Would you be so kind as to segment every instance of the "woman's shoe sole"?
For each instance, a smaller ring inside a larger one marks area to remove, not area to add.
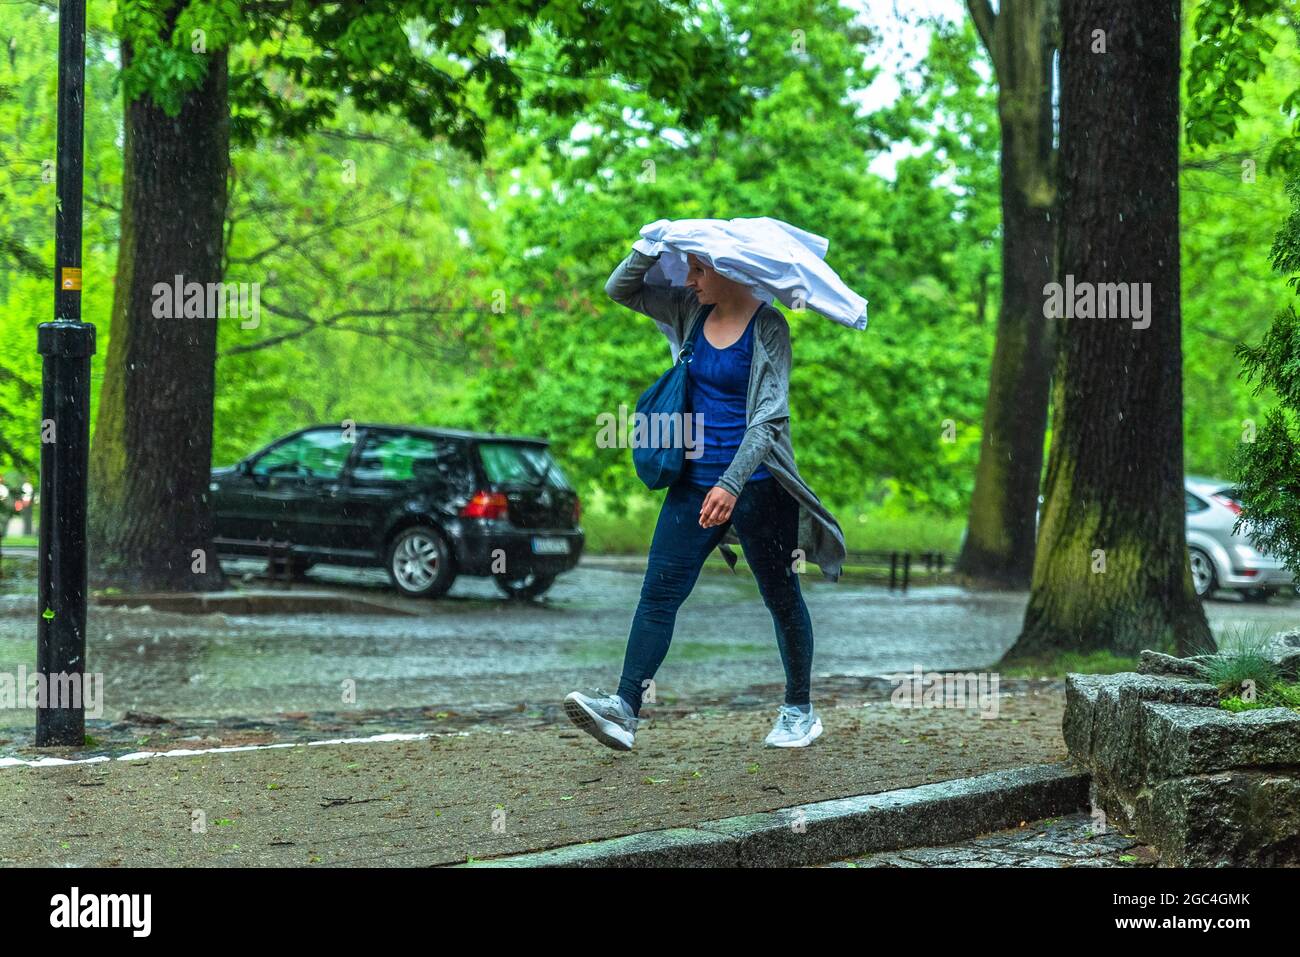
[[[631,751],[631,745],[612,735],[604,726],[611,724],[596,714],[579,701],[567,696],[564,702],[565,713],[574,725],[608,747],[622,751]]]

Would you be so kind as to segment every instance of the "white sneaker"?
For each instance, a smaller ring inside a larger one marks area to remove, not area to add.
[[[610,748],[625,751],[631,750],[638,721],[624,699],[616,694],[603,694],[596,698],[574,691],[564,698],[565,713],[576,726]]]
[[[764,741],[766,746],[791,748],[807,746],[822,734],[823,727],[819,717],[811,707],[806,715],[798,707],[782,704],[773,728]]]

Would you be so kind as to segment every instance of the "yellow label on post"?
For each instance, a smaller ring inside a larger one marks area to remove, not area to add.
[[[61,290],[78,291],[82,290],[82,270],[78,267],[63,267],[61,271]]]

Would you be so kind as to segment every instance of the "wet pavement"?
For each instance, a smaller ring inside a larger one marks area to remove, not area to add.
[[[888,691],[865,679],[838,679],[818,706],[826,731],[807,749],[764,748],[774,715],[772,704],[733,698],[719,707],[655,706],[630,752],[611,751],[555,715],[468,715],[428,716],[418,738],[157,756],[134,755],[62,766],[19,766],[0,769],[0,865],[83,866],[412,866],[456,863],[658,830],[840,798],[903,789],[1063,760],[1066,752],[1060,729],[1064,695],[1057,686],[1006,692],[997,719],[960,707],[909,709],[892,706]],[[205,742],[174,741],[177,747],[202,748]]]
[[[443,600],[416,602],[394,596],[380,573],[322,569],[289,595],[311,590],[348,598],[335,607],[383,607],[323,614],[182,614],[145,608],[91,606],[88,625],[88,670],[106,675],[104,714],[86,721],[91,740],[81,749],[33,749],[31,711],[0,709],[0,762],[7,787],[0,791],[0,856],[5,864],[259,864],[446,863],[652,829],[1062,760],[1063,681],[1002,678],[997,721],[962,707],[906,709],[891,700],[893,672],[979,670],[994,664],[1019,630],[1026,594],[967,592],[955,586],[915,587],[904,593],[864,584],[803,579],[817,638],[814,696],[828,730],[808,752],[776,753],[760,746],[783,687],[771,620],[747,574],[707,570],[680,614],[675,639],[633,754],[610,753],[568,725],[558,702],[571,688],[614,685],[644,569],[635,561],[594,559],[564,577],[542,602],[509,602],[486,580],[462,579]],[[1041,821],[952,845],[870,855],[840,862],[840,866],[1149,866],[1155,858],[1128,835],[1092,835],[1090,818]],[[0,589],[0,673],[34,667],[34,565],[7,557]],[[1256,606],[1220,600],[1205,606],[1216,631],[1292,629],[1300,607],[1287,601]],[[245,589],[268,590],[256,563],[230,563]],[[316,747],[298,746],[401,731],[405,739]],[[138,752],[256,747],[170,758]],[[197,811],[213,824],[202,834],[192,830]],[[59,758],[85,763],[45,768]]]
[[[280,712],[413,707],[435,704],[478,705],[558,701],[571,689],[616,683],[643,573],[633,569],[582,567],[559,579],[543,601],[507,601],[488,580],[461,578],[443,600],[402,603],[419,615],[309,614],[279,615],[189,614],[92,606],[88,618],[88,669],[106,676],[104,717],[145,710],[170,717],[252,715]],[[968,595],[955,588],[913,589],[906,594],[876,587],[814,581],[810,575],[803,582],[816,634],[815,674],[875,675],[922,666],[927,669],[977,668],[996,661],[1019,627],[1023,599],[1016,595]],[[723,571],[705,573],[680,613],[674,643],[657,679],[659,698],[701,694],[779,680],[782,673],[771,620],[750,577]],[[9,576],[0,605],[0,672],[35,667],[33,590]],[[314,588],[326,584],[383,601],[395,601],[381,573],[324,569],[310,574]],[[345,682],[355,682],[355,702],[344,701]],[[257,564],[229,563],[231,570],[258,569]],[[11,717],[0,713],[0,729]]]
[[[405,614],[180,614],[140,608],[90,607],[88,626],[88,670],[105,675],[102,727],[134,711],[180,720],[325,714],[360,720],[376,714],[451,710],[528,713],[556,704],[570,689],[615,686],[643,572],[639,562],[596,559],[561,577],[543,601],[506,601],[486,579],[461,578],[441,601],[411,601],[395,597],[381,571],[312,570],[309,587],[388,604]],[[824,582],[815,572],[802,579],[816,634],[815,682],[828,676],[858,677],[924,670],[979,670],[996,662],[1020,628],[1026,594],[969,592],[954,586],[914,587],[905,593],[871,585]],[[770,617],[743,565],[740,574],[708,569],[679,614],[675,640],[657,680],[661,702],[728,700],[743,688],[770,685],[778,694],[781,668]],[[34,562],[7,557],[0,592],[0,673],[34,669]],[[1300,605],[1276,601],[1265,606],[1223,601],[1206,604],[1216,631],[1251,623],[1272,630],[1295,627]],[[23,738],[35,720],[29,710],[0,710],[0,738]],[[260,571],[260,562],[230,562],[233,577]]]

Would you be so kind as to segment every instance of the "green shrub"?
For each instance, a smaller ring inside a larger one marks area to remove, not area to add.
[[[1276,318],[1258,346],[1241,345],[1235,350],[1243,365],[1241,376],[1255,383],[1255,396],[1270,388],[1278,397],[1278,406],[1267,413],[1264,424],[1252,438],[1240,443],[1232,467],[1243,509],[1234,529],[1239,530],[1248,523],[1256,545],[1277,555],[1291,571],[1300,575],[1300,430],[1296,429],[1300,414],[1300,318],[1291,304]],[[1293,206],[1271,249],[1273,269],[1288,276],[1287,284],[1300,292],[1300,180],[1293,180],[1287,187]]]

